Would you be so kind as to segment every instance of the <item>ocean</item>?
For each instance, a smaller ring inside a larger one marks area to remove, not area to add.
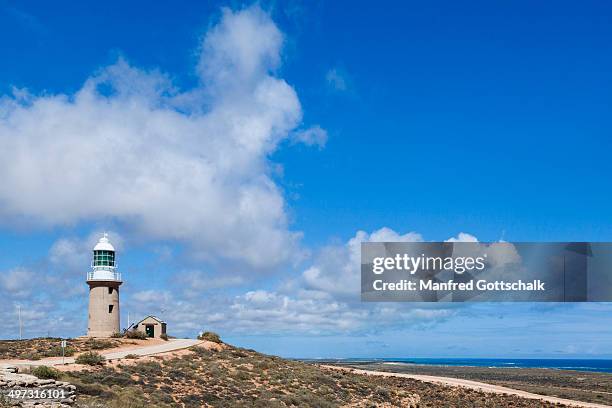
[[[358,362],[392,362],[408,364],[425,365],[462,366],[502,368],[540,368],[594,372],[612,373],[612,360],[592,359],[490,359],[468,358],[414,358],[406,359],[397,358],[393,359],[349,359],[340,361],[347,362],[353,361]]]

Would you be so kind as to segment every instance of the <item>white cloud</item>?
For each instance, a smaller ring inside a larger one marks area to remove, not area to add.
[[[132,294],[132,299],[138,302],[147,304],[148,307],[152,304],[165,304],[170,300],[171,296],[167,291],[153,290],[144,290]]]
[[[223,94],[226,86],[243,88],[246,84],[255,88],[260,84],[262,78],[268,77],[268,73],[280,66],[280,50],[284,41],[283,35],[268,15],[258,7],[251,7],[239,12],[234,12],[226,7],[222,11],[223,15],[220,23],[209,31],[203,43],[202,53],[198,66],[198,70],[203,80],[208,82],[214,88],[219,88]]]
[[[283,35],[264,11],[255,6],[235,12],[225,8],[220,22],[211,28],[203,40],[197,69],[202,84],[196,88],[183,92],[176,89],[168,77],[158,72],[141,70],[121,60],[91,76],[75,94],[5,96],[0,101],[0,173],[4,182],[0,186],[0,221],[8,225],[18,219],[37,225],[68,225],[85,221],[115,219],[148,239],[178,240],[203,257],[236,260],[262,268],[276,265],[293,257],[300,234],[289,229],[283,194],[269,175],[268,155],[301,124],[302,110],[294,88],[273,74],[280,64]]]
[[[45,261],[31,267],[18,267],[5,271],[0,271],[0,298],[2,302],[0,309],[0,338],[15,338],[19,334],[17,306],[21,306],[21,314],[24,336],[60,335],[62,331],[73,330],[84,315],[78,312],[84,310],[82,306],[86,298],[84,287],[75,288],[71,280],[59,279],[56,275],[45,268]],[[66,304],[76,299],[80,300],[76,306]],[[78,292],[78,297],[72,298]]]
[[[452,237],[446,240],[445,242],[478,242],[478,239],[474,236],[470,234],[462,232],[461,232],[456,236],[458,237]]]
[[[35,274],[30,270],[23,268],[16,268],[2,273],[0,276],[0,290],[11,293],[12,296],[16,298],[22,298],[30,295],[30,293],[34,290]]]
[[[251,291],[246,293],[243,298],[247,301],[255,304],[259,304],[268,303],[273,300],[278,296],[274,294],[263,290],[257,290],[255,291]],[[282,303],[286,306],[286,301],[289,298],[284,298],[286,300]]]
[[[92,249],[105,232],[108,235],[115,249],[121,251],[124,246],[124,239],[120,234],[112,231],[94,231],[88,235],[85,239],[75,237],[65,238],[60,238],[53,243],[49,251],[48,258],[50,265],[70,274],[84,274],[84,270],[89,266],[92,260]]]
[[[214,329],[226,334],[286,334],[297,335],[302,334],[327,335],[341,333],[359,333],[386,330],[401,330],[404,324],[410,324],[412,328],[424,325],[434,324],[453,315],[455,311],[450,308],[440,308],[439,305],[414,307],[408,304],[390,304],[386,305],[353,303],[336,300],[328,296],[310,296],[311,292],[299,291],[289,294],[284,294],[277,291],[260,289],[236,296],[232,299],[209,299],[196,302],[176,302],[167,308],[168,314],[166,319],[178,330],[195,330]]]
[[[298,131],[293,134],[292,138],[293,142],[298,143],[302,143],[308,146],[317,146],[320,148],[324,147],[327,141],[328,137],[327,131],[317,125],[307,129]]]
[[[355,236],[342,246],[334,245],[322,249],[316,258],[315,263],[302,274],[303,283],[307,289],[324,291],[336,296],[346,297],[354,300],[359,298],[360,290],[360,247],[362,242],[420,242],[424,240],[420,234],[413,232],[400,234],[389,228],[384,227],[369,234],[364,231],[358,231]]]
[[[343,245],[331,245],[320,250],[310,266],[295,280],[288,274],[287,279],[276,286],[266,287],[266,281],[256,284],[242,279],[236,280],[232,272],[227,272],[226,276],[216,277],[199,270],[181,272],[173,276],[174,285],[160,293],[150,290],[141,291],[128,298],[126,305],[134,316],[160,312],[164,308],[163,318],[169,322],[174,334],[180,335],[191,334],[203,330],[216,330],[224,334],[308,334],[315,335],[326,334],[378,332],[388,330],[401,330],[402,324],[412,328],[435,324],[455,314],[454,306],[434,304],[376,304],[359,302],[360,242],[402,241],[407,242],[421,242],[424,238],[420,234],[413,232],[402,234],[388,228],[382,228],[371,233],[359,231]],[[249,285],[249,289],[242,291],[237,288],[215,291],[210,290],[235,285]]]
[[[504,268],[505,272],[506,277],[510,278],[511,269],[505,269],[510,266],[519,267],[521,263],[522,259],[514,245],[500,241],[496,244],[504,244],[502,245],[481,244],[476,246],[463,247],[459,246],[455,248],[455,255],[468,256],[476,256],[484,251],[487,255],[487,262],[490,268]],[[455,237],[447,239],[446,242],[466,242],[475,243],[479,242],[475,236],[462,232]],[[513,271],[518,272],[516,268]]]
[[[316,256],[313,263],[302,273],[301,279],[290,283],[285,290],[289,292],[302,288],[313,291],[319,291],[342,301],[351,302],[359,299],[361,288],[360,272],[361,258],[361,242],[424,242],[423,236],[417,232],[399,233],[387,227],[384,227],[370,233],[359,231],[343,245],[330,245],[320,250]],[[454,251],[454,256],[476,256],[484,251],[487,253],[487,263],[493,268],[507,268],[507,274],[519,267],[521,263],[521,258],[513,244],[500,245],[480,244],[476,246],[455,246]],[[456,237],[449,238],[444,242],[479,242],[476,236],[461,231]]]
[[[137,291],[123,290],[122,310],[129,312],[133,320],[152,313],[168,321],[173,335],[192,335],[201,330],[217,330],[225,334],[322,334],[378,332],[388,330],[401,330],[402,325],[413,327],[435,324],[454,315],[456,308],[437,304],[372,304],[359,302],[360,242],[422,242],[424,237],[414,232],[402,234],[388,228],[382,228],[371,233],[360,231],[343,244],[327,246],[320,251],[306,270],[294,280],[289,275],[286,281],[266,289],[266,282],[258,281],[254,284],[228,271],[223,275],[212,275],[200,270],[184,271],[172,274],[169,278],[171,283],[162,289],[141,288]],[[84,285],[78,285],[82,292],[65,298],[57,298],[57,290],[68,293],[76,278],[75,273],[83,271],[81,262],[89,262],[91,247],[100,234],[94,233],[82,241],[73,238],[56,240],[49,251],[48,262],[52,269],[73,264],[75,270],[66,272],[71,278],[60,275],[40,274],[21,269],[0,275],[0,293],[8,305],[21,300],[25,309],[34,316],[28,322],[29,333],[44,334],[39,325],[46,320],[52,320],[57,329],[79,334],[84,331],[87,296]],[[14,310],[4,309],[0,314],[9,326],[0,328],[0,332],[15,333]],[[21,282],[34,280],[34,276],[38,276],[37,285],[26,285],[31,291],[22,295],[13,291]],[[250,285],[248,290],[227,287],[236,285]],[[122,242],[122,238],[111,232],[118,242]]]
[[[206,273],[198,270],[177,272],[173,278],[173,282],[183,289],[185,294],[190,298],[202,296],[204,291],[226,288],[227,287],[240,285],[246,283],[246,278],[225,270],[223,275],[218,275]]]

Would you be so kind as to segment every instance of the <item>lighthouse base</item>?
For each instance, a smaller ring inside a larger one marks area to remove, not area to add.
[[[87,281],[90,288],[89,299],[88,329],[87,334],[88,337],[110,337],[115,334],[120,332],[119,286],[122,282],[112,281]]]

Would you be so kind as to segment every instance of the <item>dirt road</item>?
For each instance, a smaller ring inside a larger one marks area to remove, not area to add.
[[[113,351],[113,349],[105,350],[99,352],[108,360],[114,360],[123,358],[130,354],[142,356],[146,356],[164,353],[187,348],[202,343],[200,340],[188,339],[170,339],[169,341],[159,344],[128,349],[117,351]],[[31,361],[27,360],[0,361],[0,366],[42,366],[40,365],[51,366],[62,365],[63,363],[70,364],[75,362],[75,357],[67,357],[63,360],[61,358],[51,358]]]
[[[387,377],[397,377],[414,379],[426,382],[450,386],[469,388],[486,392],[501,394],[506,394],[518,396],[523,398],[541,400],[553,403],[559,403],[575,407],[592,408],[611,408],[611,406],[607,405],[577,401],[554,397],[535,394],[524,391],[509,388],[475,381],[446,377],[385,372],[354,369],[347,367],[342,367],[327,365],[322,366],[324,367],[339,370],[345,370],[360,374],[373,375]]]

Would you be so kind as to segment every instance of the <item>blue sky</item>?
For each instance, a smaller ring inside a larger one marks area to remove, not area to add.
[[[0,192],[0,293],[5,298],[0,337],[15,337],[15,304],[27,311],[27,335],[79,335],[85,330],[86,274],[90,248],[102,231],[110,231],[126,281],[122,291],[123,315],[162,314],[177,335],[192,335],[201,329],[213,329],[237,344],[290,357],[356,356],[611,357],[610,305],[481,304],[477,305],[360,305],[353,243],[362,240],[415,238],[444,240],[464,232],[484,241],[611,241],[612,233],[609,209],[611,163],[612,7],[604,2],[509,3],[387,2],[358,5],[346,2],[182,2],[171,6],[146,2],[90,4],[0,1],[0,173],[4,182]],[[155,302],[152,290],[162,294],[162,303]]]

